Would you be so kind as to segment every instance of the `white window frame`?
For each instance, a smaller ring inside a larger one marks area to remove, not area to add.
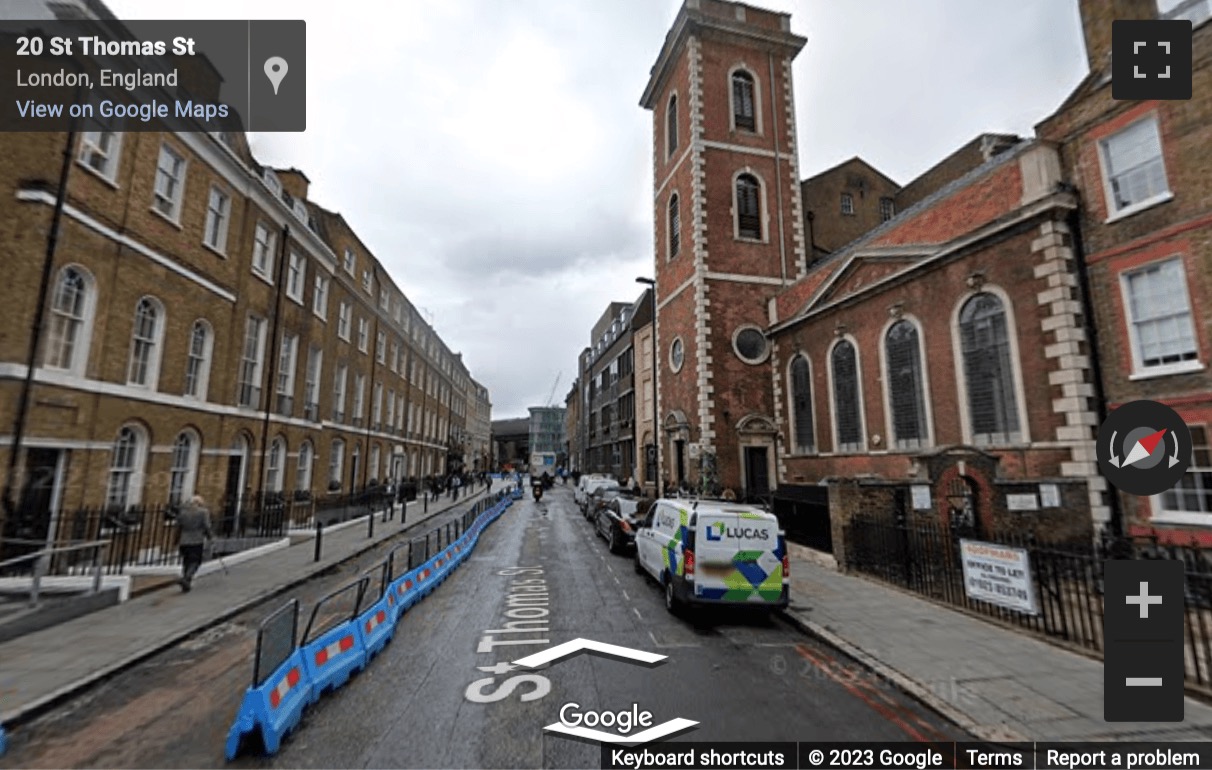
[[[825,360],[829,401],[829,413],[832,436],[832,445],[831,449],[834,454],[860,454],[868,452],[868,424],[865,412],[865,396],[863,384],[862,354],[856,338],[847,333],[834,339],[827,348]],[[836,385],[832,358],[834,351],[842,342],[849,342],[855,353],[856,379],[856,392],[860,440],[857,448],[841,448],[837,415]]]
[[[338,337],[345,342],[351,342],[352,302],[341,301],[339,306],[338,317]]]
[[[326,321],[327,315],[328,300],[330,283],[331,279],[317,269],[314,282],[312,309],[314,315],[320,319]]]
[[[879,338],[879,350],[885,420],[886,448],[891,451],[915,452],[935,445],[932,405],[932,393],[930,385],[924,326],[916,316],[904,313],[901,317],[891,319],[883,325]],[[925,434],[920,445],[901,445],[895,435],[891,388],[887,357],[887,335],[896,323],[905,320],[915,327],[917,333],[919,362],[923,403],[923,418],[925,422]]]
[[[121,153],[123,133],[115,131],[84,131],[81,135],[77,156],[77,161],[86,169],[112,185],[116,185],[116,180]],[[100,142],[107,134],[110,138],[111,146],[107,149],[102,148]],[[92,164],[95,158],[101,158],[103,162],[100,168]]]
[[[798,351],[791,356],[786,368],[786,391],[788,395],[789,437],[788,444],[791,448],[790,454],[794,456],[812,456],[820,453],[819,434],[819,428],[815,406],[815,389],[813,364],[809,356],[805,353]],[[795,397],[794,380],[792,368],[796,360],[801,358],[804,360],[808,370],[808,410],[811,414],[812,420],[812,447],[805,447],[797,444],[797,427],[798,414],[795,405]],[[650,413],[651,409],[645,409]]]
[[[232,210],[232,196],[217,185],[212,185],[207,195],[207,205],[202,244],[221,255],[226,257],[226,253]],[[217,195],[219,203],[216,209],[215,203]]]
[[[952,355],[954,363],[958,397],[957,406],[959,411],[963,443],[983,447],[1000,447],[1008,445],[1001,444],[977,443],[973,433],[960,322],[961,311],[967,302],[979,293],[992,293],[999,297],[1006,315],[1007,331],[1010,349],[1014,388],[1019,420],[1019,440],[1008,446],[1030,445],[1031,441],[1029,413],[1026,408],[1025,388],[1023,383],[1022,360],[1019,349],[1016,317],[1013,305],[1007,292],[998,285],[986,284],[979,288],[967,291],[953,305],[950,323],[952,338]]]
[[[390,293],[385,285],[380,287],[379,298],[379,306],[380,310],[390,313]]]
[[[135,423],[127,423],[122,426],[116,434],[110,448],[110,457],[106,479],[105,507],[108,509],[113,504],[111,501],[115,487],[113,474],[120,473],[126,474],[124,499],[121,509],[126,510],[141,503],[149,444],[147,431],[140,425]],[[133,455],[129,466],[116,466],[115,461],[115,450],[117,443],[123,432],[130,430],[134,438]]]
[[[310,440],[304,440],[301,444],[297,455],[294,486],[295,490],[311,491],[315,457],[315,450]]]
[[[1212,525],[1212,513],[1193,511],[1167,510],[1163,503],[1165,493],[1149,497],[1150,521],[1159,523],[1200,526],[1207,526]],[[1211,440],[1210,435],[1212,424],[1201,423],[1197,420],[1191,420],[1192,426],[1197,425],[1203,429],[1205,434],[1205,441]],[[1196,472],[1211,472],[1212,468],[1206,468],[1202,466],[1196,466],[1192,457],[1192,465],[1188,468],[1187,473]]]
[[[729,110],[729,129],[731,133],[741,133],[759,137],[764,135],[762,98],[763,94],[762,82],[755,69],[742,62],[738,62],[729,69],[727,76],[727,86]],[[733,86],[733,76],[741,70],[752,78],[754,91],[754,107],[755,127],[753,131],[746,129],[738,129],[736,123],[735,96]]]
[[[379,330],[376,335],[376,360],[378,364],[385,365],[386,361],[387,343],[387,335],[385,330]]]
[[[670,93],[665,105],[664,128],[665,161],[670,162],[681,146],[680,142],[681,126],[680,113],[681,109],[679,93],[675,90]],[[674,140],[676,144],[671,145],[669,141],[670,132],[669,109],[670,103],[674,103]]]
[[[153,185],[153,201],[151,205],[152,210],[175,225],[180,226],[180,216],[188,172],[188,160],[185,155],[165,142],[161,144],[157,160],[156,170]],[[178,162],[176,175],[168,177],[174,182],[171,197],[163,195],[159,188],[159,181],[161,177],[161,159],[167,154]],[[162,201],[168,203],[164,208],[161,204]]]
[[[356,276],[357,254],[351,249],[346,247],[344,254],[344,269],[350,276]]]
[[[854,216],[855,214],[854,199],[852,194],[848,192],[842,192],[840,199],[840,213],[844,216]]]
[[[66,265],[59,270],[49,301],[48,318],[51,322],[41,359],[43,367],[66,371],[76,375],[82,375],[86,369],[91,342],[97,295],[95,279],[89,271],[74,263]],[[61,366],[48,360],[55,331],[53,321],[57,318],[70,317],[54,308],[59,292],[59,287],[66,277],[69,270],[78,275],[82,283],[81,309],[78,316],[72,315],[67,323],[71,325],[73,334],[70,351],[67,357],[66,366]]]
[[[175,438],[170,456],[169,493],[169,504],[179,504],[188,502],[195,492],[198,464],[198,459],[200,455],[200,441],[196,432],[189,428],[180,432]],[[182,439],[188,441],[188,454],[184,459],[184,464],[180,464],[181,457],[178,451]]]
[[[1132,371],[1129,376],[1130,381],[1200,371],[1206,368],[1201,359],[1200,341],[1187,278],[1187,266],[1184,257],[1177,254],[1120,271],[1119,277],[1123,314],[1131,353]],[[1130,280],[1133,275],[1176,261],[1180,267],[1178,272],[1180,284],[1179,291],[1169,292],[1167,296],[1173,299],[1181,295],[1185,299],[1187,319],[1195,345],[1195,358],[1187,361],[1147,366],[1143,362],[1142,350],[1136,321],[1132,316],[1132,299],[1130,291]]]
[[[334,370],[333,393],[333,410],[334,420],[338,422],[344,422],[345,416],[345,407],[347,398],[348,370],[347,364],[343,363],[339,363]]]
[[[358,350],[363,353],[367,353],[369,348],[369,319],[365,317],[358,317]]]
[[[323,370],[323,348],[315,346],[310,346],[305,372],[304,392],[303,397],[304,408],[312,404],[317,405],[317,417]]]
[[[304,286],[306,282],[307,264],[306,258],[301,254],[292,250],[288,257],[288,266],[285,291],[287,297],[298,304],[303,305]]]
[[[288,452],[285,439],[280,435],[273,438],[266,454],[265,485],[265,491],[272,492],[282,492],[284,487],[284,474]]]
[[[236,384],[237,388],[236,401],[238,407],[243,408],[259,409],[264,396],[263,375],[267,329],[268,323],[266,319],[253,315],[247,315],[245,329],[240,341],[241,347],[241,354]],[[254,359],[247,358],[247,349],[250,326],[255,320],[257,324],[257,338],[255,344]],[[256,403],[245,404],[240,401],[245,384],[256,390]],[[252,372],[247,383],[244,378],[245,368],[248,363],[252,363]]]
[[[731,214],[734,240],[746,243],[769,243],[770,233],[770,209],[767,198],[767,183],[763,176],[756,170],[751,167],[747,166],[734,172],[731,179],[730,197],[731,201]],[[750,175],[758,181],[758,196],[760,212],[759,223],[761,230],[761,237],[757,239],[741,235],[739,225],[739,203],[737,195],[737,182],[742,175]]]
[[[383,384],[380,382],[373,382],[372,389],[371,422],[376,426],[380,425],[382,420],[383,396]]]
[[[251,264],[251,271],[272,286],[274,282],[274,267],[276,252],[276,244],[277,232],[262,221],[258,221],[254,230],[254,243]],[[261,238],[264,233],[265,239]]]
[[[370,269],[364,269],[362,276],[362,283],[364,290],[368,295],[373,296],[373,278]]]
[[[328,488],[335,484],[340,488],[343,486],[345,443],[343,439],[337,438],[332,441],[329,468]]]
[[[145,382],[138,382],[133,379],[136,352],[138,341],[135,336],[134,324],[132,322],[131,342],[128,355],[127,376],[127,386],[153,391],[157,389],[164,344],[164,333],[167,319],[163,303],[149,295],[144,295],[136,304],[135,320],[138,318],[138,309],[144,301],[148,301],[155,314],[154,326],[150,340],[142,340],[148,347],[148,353],[145,365]]]
[[[183,397],[205,402],[208,393],[209,377],[213,355],[214,335],[213,329],[206,319],[198,319],[190,326],[190,336],[187,348],[187,367]],[[203,349],[200,356],[195,356],[193,346],[195,332],[200,326],[203,330],[205,337],[203,344]],[[197,360],[197,372],[194,376],[194,393],[189,392],[189,367]]]
[[[283,334],[280,341],[277,380],[275,384],[275,394],[293,399],[295,387],[298,351],[300,338],[298,334],[288,332]]]
[[[353,404],[352,419],[357,420],[363,418],[365,409],[365,375],[359,372],[355,372],[354,376],[353,393]]]
[[[1165,162],[1164,143],[1158,113],[1152,112],[1110,134],[1097,140],[1097,152],[1104,193],[1104,198],[1107,214],[1106,223],[1110,223],[1137,213],[1170,200],[1174,197],[1170,184]],[[1159,159],[1165,190],[1146,199],[1123,207],[1118,207],[1109,169],[1110,163],[1109,146],[1112,141],[1126,132],[1146,122],[1152,122],[1157,135],[1160,153]]]

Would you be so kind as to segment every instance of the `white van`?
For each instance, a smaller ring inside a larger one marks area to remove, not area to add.
[[[574,492],[574,501],[585,515],[587,509],[589,497],[598,489],[605,487],[618,487],[618,482],[612,477],[605,474],[587,474],[582,476]]]
[[[775,515],[749,506],[729,502],[662,499],[653,504],[636,534],[635,566],[637,573],[648,573],[665,589],[666,608],[675,613],[682,605],[707,605],[730,604],[781,609],[788,605],[790,569],[784,534]]]

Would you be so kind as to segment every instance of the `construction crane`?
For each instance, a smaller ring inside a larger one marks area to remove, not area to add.
[[[547,407],[554,407],[555,403],[554,398],[560,379],[562,375],[562,371],[559,371],[553,383],[549,397],[546,402]]]

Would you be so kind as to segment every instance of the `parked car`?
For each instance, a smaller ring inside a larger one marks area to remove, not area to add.
[[[636,534],[635,570],[653,577],[664,589],[667,610],[676,612],[685,605],[733,604],[778,609],[788,605],[790,568],[784,534],[775,515],[750,506],[729,502],[660,499],[652,506]]]
[[[597,533],[608,541],[611,552],[618,553],[634,545],[635,530],[646,512],[646,500],[629,495],[621,495],[598,507],[595,524]]]
[[[586,485],[584,495],[580,503],[581,512],[587,519],[593,511],[592,504],[594,495],[601,491],[605,490],[619,492],[620,488],[618,482],[614,479],[610,477],[602,477],[592,480]]]
[[[610,485],[598,486],[589,497],[583,513],[586,519],[591,522],[595,521],[598,509],[603,505],[618,497],[627,493],[615,484]]]
[[[613,481],[612,477],[605,474],[586,474],[581,476],[574,491],[574,500],[583,513],[589,496],[597,486],[609,481]]]

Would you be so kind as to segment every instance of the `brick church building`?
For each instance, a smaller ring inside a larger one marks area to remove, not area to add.
[[[1207,321],[1197,316],[1208,291],[1207,221],[1206,160],[1184,164],[1210,137],[1197,100],[1189,103],[1112,103],[1106,69],[1110,18],[1144,18],[1158,12],[1153,1],[1080,2],[1092,73],[1032,139],[985,133],[903,188],[859,158],[800,182],[791,65],[806,41],[791,30],[790,16],[721,0],[686,0],[666,38],[641,102],[654,115],[655,231],[661,472],[666,484],[717,493],[727,487],[752,500],[780,499],[799,515],[816,516],[826,545],[841,533],[840,522],[855,511],[875,509],[936,518],[974,534],[1010,529],[1069,539],[1087,539],[1097,527],[1131,530],[1149,518],[1149,510],[1109,494],[1094,460],[1095,430],[1109,409],[1136,396],[1167,399],[1188,417],[1206,421],[1210,388],[1205,370]],[[1151,318],[1124,318],[1138,275],[1188,293],[1165,328]],[[1174,524],[1202,524],[1212,509],[1203,492],[1207,449],[1198,447],[1190,487],[1155,501]],[[1157,148],[1158,123],[1169,176],[1117,176],[1113,169],[1135,155],[1115,137]],[[1197,63],[1210,26],[1196,26]],[[1108,218],[1104,190],[1120,195]],[[1176,344],[1156,340],[1175,328]]]

